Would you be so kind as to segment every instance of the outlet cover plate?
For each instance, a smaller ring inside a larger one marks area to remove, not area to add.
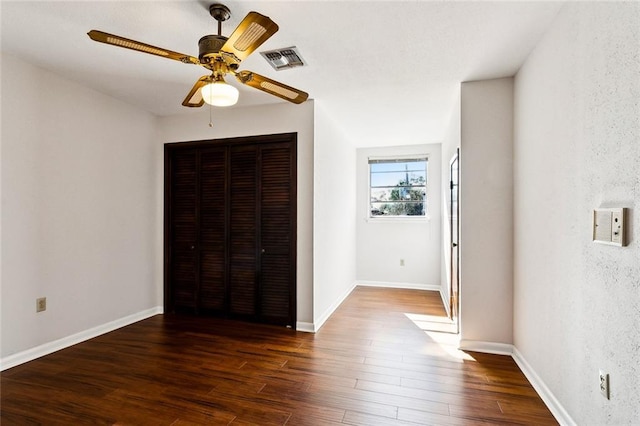
[[[37,298],[36,301],[36,312],[41,312],[46,310],[46,297],[41,297],[43,298]]]
[[[600,392],[606,399],[610,399],[609,377],[609,374],[604,372],[601,370],[599,370],[599,386]]]
[[[594,242],[622,247],[627,245],[626,232],[626,228],[627,208],[598,208],[593,211],[592,232],[592,238]]]

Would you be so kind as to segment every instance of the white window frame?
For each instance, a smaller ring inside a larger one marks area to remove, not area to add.
[[[425,153],[415,153],[417,154],[395,155],[367,156],[367,168],[366,215],[366,221],[374,223],[395,222],[393,223],[404,222],[414,223],[417,222],[426,222],[430,220],[429,211],[430,211],[429,194],[429,155]],[[382,161],[423,160],[426,162],[425,203],[425,215],[421,216],[401,216],[371,215],[371,161]]]

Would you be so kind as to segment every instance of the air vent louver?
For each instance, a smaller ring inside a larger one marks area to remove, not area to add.
[[[291,68],[304,66],[306,65],[296,46],[284,48],[269,51],[261,52],[260,53],[274,69],[278,71]]]

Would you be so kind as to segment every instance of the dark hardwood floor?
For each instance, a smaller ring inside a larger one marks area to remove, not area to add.
[[[250,425],[413,425],[417,424],[440,425],[510,424],[533,425],[558,424],[510,357],[457,351],[452,343],[455,335],[430,331],[448,327],[439,295],[435,292],[358,287],[316,334],[296,332],[282,328],[207,318],[159,315],[0,373],[2,425],[44,424],[49,425],[103,424],[130,425]]]

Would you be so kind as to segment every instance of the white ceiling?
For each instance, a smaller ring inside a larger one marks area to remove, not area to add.
[[[514,76],[562,6],[560,2],[532,2],[340,1],[251,1],[225,0],[233,17],[223,25],[223,34],[228,36],[248,11],[255,10],[279,23],[280,31],[260,47],[260,51],[296,45],[309,66],[275,72],[257,52],[242,62],[240,69],[250,70],[306,91],[357,147],[439,142],[447,125],[461,81]],[[193,56],[198,54],[197,42],[202,35],[217,33],[217,24],[209,14],[208,6],[216,0],[180,1],[2,1],[0,5],[2,50],[43,68],[158,115],[195,114],[199,112],[181,106],[182,101],[197,78],[209,73],[204,68],[91,41],[85,33],[93,28]],[[243,85],[236,108],[284,101]]]

